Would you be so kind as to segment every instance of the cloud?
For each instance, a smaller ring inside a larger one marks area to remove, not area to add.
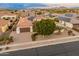
[[[57,5],[61,6],[72,7],[79,7],[79,3],[64,3],[60,4]]]

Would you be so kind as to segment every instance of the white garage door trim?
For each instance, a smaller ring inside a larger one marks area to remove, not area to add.
[[[16,33],[19,34],[20,32],[20,28],[18,26],[16,29]]]

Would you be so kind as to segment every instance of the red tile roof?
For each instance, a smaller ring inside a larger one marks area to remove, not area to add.
[[[20,18],[19,23],[18,21],[17,27],[24,28],[32,26],[32,22],[26,18]]]

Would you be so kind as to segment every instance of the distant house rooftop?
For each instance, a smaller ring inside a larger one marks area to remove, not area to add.
[[[64,16],[58,16],[58,19],[63,21],[70,22],[71,20],[72,19]]]
[[[40,21],[41,19],[45,19],[45,17],[41,15],[39,15],[35,17],[33,21]]]
[[[30,16],[29,15],[28,20],[33,21],[33,19],[36,17],[34,16]]]
[[[5,13],[0,13],[0,16],[6,16],[4,15],[11,16],[15,16],[17,14]]]
[[[40,16],[36,16],[36,19],[44,19],[46,17],[42,16],[38,15]]]
[[[73,17],[75,15],[73,14],[63,14],[68,17]]]
[[[71,22],[73,24],[79,24],[79,20],[75,19],[72,19]]]

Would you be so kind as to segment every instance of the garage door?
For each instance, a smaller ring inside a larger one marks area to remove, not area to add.
[[[30,28],[20,28],[20,32],[30,32]]]

